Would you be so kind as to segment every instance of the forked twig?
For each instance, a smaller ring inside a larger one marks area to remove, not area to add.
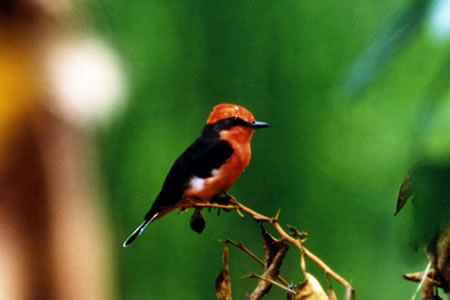
[[[285,232],[278,222],[278,213],[276,218],[269,218],[256,212],[253,210],[245,206],[232,197],[229,201],[233,204],[237,206],[243,211],[253,216],[253,218],[259,221],[264,221],[272,225],[276,229],[283,239],[296,247],[309,259],[315,263],[328,275],[333,278],[342,285],[346,288],[346,294],[345,299],[350,300],[352,293],[352,288],[351,284],[335,272],[329,267],[319,258],[302,245],[301,240],[293,238]]]
[[[278,221],[279,215],[279,210],[274,218],[270,218],[255,211],[239,202],[233,197],[229,196],[230,205],[223,205],[207,203],[202,203],[194,202],[183,205],[183,208],[196,207],[207,207],[220,208],[239,211],[239,215],[242,215],[242,211],[252,216],[254,220],[261,222],[265,222],[273,226],[274,229],[281,235],[281,239],[291,244],[300,250],[302,254],[321,268],[325,273],[327,275],[331,277],[343,286],[344,286],[346,290],[344,299],[347,300],[354,298],[354,291],[351,284],[325,264],[322,260],[302,245],[302,241],[298,238],[296,239],[289,235],[281,226]]]
[[[255,260],[262,266],[264,267],[264,262],[253,253],[241,243],[238,243],[232,240],[228,239],[224,240],[221,240],[221,242],[227,243],[231,244],[240,249],[251,257]],[[289,286],[289,283],[280,275],[279,274],[277,278],[286,286]]]

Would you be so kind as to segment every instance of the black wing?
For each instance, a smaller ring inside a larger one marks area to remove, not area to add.
[[[146,220],[152,218],[154,214],[158,212],[165,207],[172,207],[177,201],[181,200],[184,189],[192,176],[197,176],[203,178],[211,177],[211,171],[220,167],[233,153],[233,149],[230,143],[215,136],[208,136],[202,135],[190,146],[183,153],[174,163],[167,176],[162,187],[161,191],[152,206],[150,210],[145,217]]]

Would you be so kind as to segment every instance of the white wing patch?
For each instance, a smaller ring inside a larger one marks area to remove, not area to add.
[[[189,184],[189,185],[192,190],[199,191],[200,191],[207,187],[206,186],[211,180],[212,179],[216,177],[220,174],[220,169],[213,169],[211,172],[211,177],[203,178],[196,176],[194,176],[190,179]]]
[[[204,188],[205,184],[205,179],[195,176],[193,176],[190,181],[189,184],[192,189],[197,190],[202,190]]]

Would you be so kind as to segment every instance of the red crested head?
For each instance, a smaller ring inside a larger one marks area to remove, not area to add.
[[[215,106],[210,114],[206,124],[213,124],[220,120],[236,117],[242,119],[248,123],[252,123],[256,121],[252,113],[245,108],[241,106],[233,104],[227,104],[223,103],[225,104],[220,104]]]

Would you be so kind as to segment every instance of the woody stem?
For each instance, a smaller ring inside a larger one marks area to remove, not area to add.
[[[265,222],[273,226],[276,231],[281,235],[281,239],[291,244],[300,250],[301,253],[317,265],[328,275],[336,280],[340,284],[345,287],[346,291],[344,300],[350,300],[350,298],[354,297],[354,291],[351,284],[325,264],[322,260],[302,245],[302,241],[298,238],[296,239],[286,233],[279,223],[278,220],[279,212],[273,219],[259,213],[237,201],[234,197],[230,196],[230,200],[229,200],[232,205],[225,205],[206,203],[193,203],[183,207],[208,207],[230,209],[240,210],[245,212],[253,217],[257,221]]]
[[[318,257],[302,245],[300,239],[295,239],[288,235],[280,225],[278,222],[278,218],[269,218],[245,206],[232,197],[229,201],[238,207],[243,211],[251,215],[255,219],[259,221],[263,221],[268,223],[272,225],[277,232],[281,235],[282,239],[293,245],[297,248],[308,258],[319,266],[325,273],[333,278],[342,285],[346,288],[346,299],[350,299],[351,290],[352,290],[351,284],[335,272],[329,267]]]

